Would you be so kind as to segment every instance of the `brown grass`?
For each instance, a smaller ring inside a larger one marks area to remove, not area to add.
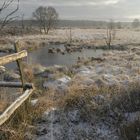
[[[0,91],[0,113],[2,113],[11,103],[12,102],[13,102],[18,95],[19,90],[15,89],[15,90],[8,88],[2,88],[1,86]],[[14,93],[16,93],[17,91],[17,94],[14,95]]]
[[[6,101],[0,100],[0,112],[3,112],[9,104],[8,101]]]
[[[34,108],[27,102],[19,108],[15,113],[13,116],[11,116],[10,120],[5,123],[1,128],[0,126],[0,139],[3,140],[24,140],[25,138],[25,134],[26,132],[30,132],[35,131],[35,127],[34,129],[32,122],[34,116],[33,115],[33,114],[36,115],[34,112]]]
[[[138,128],[139,125],[138,126],[134,123],[128,126],[123,125],[124,117],[124,113],[130,112],[134,112],[139,111],[140,103],[140,84],[138,83],[131,83],[127,88],[123,87],[117,87],[119,86],[113,87],[101,87],[100,89],[92,88],[86,88],[74,86],[71,87],[68,94],[59,101],[60,108],[62,108],[66,111],[78,109],[80,112],[80,118],[85,121],[90,121],[99,120],[102,118],[108,118],[110,115],[110,111],[114,114],[113,118],[115,118],[110,122],[109,120],[109,124],[116,125],[119,129],[120,125],[124,126],[125,132],[128,137],[129,137],[129,132],[133,127]],[[105,102],[99,103],[93,100],[94,95],[103,95],[105,98]],[[132,135],[135,135],[134,131],[132,129]]]
[[[44,112],[50,108],[55,107],[62,109],[64,111],[69,111],[74,109],[78,109],[80,112],[80,116],[81,120],[93,122],[98,119],[99,120],[102,118],[106,118],[110,113],[110,111],[115,113],[115,120],[111,122],[115,125],[119,128],[120,128],[120,123],[123,127],[123,129],[124,133],[122,133],[123,137],[129,137],[129,132],[131,131],[133,136],[136,133],[132,131],[134,127],[138,127],[134,124],[131,125],[133,126],[127,126],[123,125],[123,113],[128,112],[134,112],[139,110],[140,102],[140,84],[138,83],[134,83],[127,87],[127,88],[115,86],[116,87],[104,87],[98,88],[91,86],[93,87],[81,87],[78,85],[74,85],[70,86],[68,92],[65,96],[63,95],[57,95],[57,94],[53,89],[47,92],[45,91],[41,93],[38,97],[39,101],[38,102],[35,106],[31,106],[30,104],[27,104],[18,110],[18,111],[9,122],[0,129],[0,136],[2,135],[4,137],[2,140],[6,137],[10,138],[12,138],[8,140],[24,140],[25,138],[25,133],[28,132],[35,133],[36,130],[33,124],[40,120],[41,117],[43,113]],[[95,102],[92,98],[96,96],[94,95],[103,95],[105,98],[105,102],[99,103]],[[107,107],[110,106],[110,108]]]
[[[50,92],[45,92],[40,95],[42,97],[38,97],[38,101],[36,105],[34,106],[31,105],[30,100],[25,103],[24,105],[19,108],[6,124],[5,124],[1,127],[0,128],[0,140],[25,140],[26,138],[26,133],[29,132],[29,134],[35,133],[36,129],[35,130],[34,123],[38,121],[39,121],[43,113],[44,112],[55,105],[55,101],[53,99],[54,94],[53,91],[48,91]]]

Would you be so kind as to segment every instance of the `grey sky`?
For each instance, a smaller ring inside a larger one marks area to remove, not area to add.
[[[112,18],[116,20],[131,20],[134,18],[140,18],[140,0],[20,0],[20,10],[19,12],[20,14],[24,13],[26,18],[30,18],[31,16],[33,11],[39,6],[51,6],[55,7],[59,14],[61,19],[79,19],[98,20],[107,20]],[[0,0],[0,4],[1,4],[3,0]]]

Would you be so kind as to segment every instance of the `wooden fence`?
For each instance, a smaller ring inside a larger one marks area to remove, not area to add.
[[[0,116],[0,126],[4,124],[18,108],[29,98],[32,93],[34,89],[34,87],[32,83],[24,83],[23,74],[21,64],[21,59],[25,57],[27,57],[27,51],[24,50],[19,52],[18,51],[17,47],[18,47],[16,43],[15,45],[15,49],[16,53],[9,55],[1,57],[0,58],[0,66],[15,61],[17,61],[17,64],[19,68],[21,78],[21,82],[7,82],[1,81],[0,83],[0,87],[21,88],[23,88],[23,92],[20,97],[13,102]]]

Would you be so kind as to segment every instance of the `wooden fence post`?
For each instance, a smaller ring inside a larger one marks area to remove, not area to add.
[[[17,59],[19,60],[16,60],[18,68],[19,68],[19,70],[21,78],[22,85],[23,91],[25,90],[24,87],[24,82],[25,84],[24,78],[23,69],[22,68],[21,59]],[[19,42],[17,42],[14,44],[15,48],[15,52],[18,53],[19,51]]]

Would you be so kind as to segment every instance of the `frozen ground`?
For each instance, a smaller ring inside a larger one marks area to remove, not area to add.
[[[116,33],[116,38],[113,42],[113,44],[120,44],[128,47],[128,49],[124,51],[110,50],[104,52],[100,58],[90,58],[82,59],[74,66],[69,69],[64,67],[59,66],[55,67],[47,68],[37,66],[33,71],[35,76],[39,76],[41,80],[40,84],[45,92],[47,92],[49,88],[54,88],[56,97],[62,98],[61,102],[63,102],[64,97],[70,94],[70,101],[69,105],[73,107],[69,108],[64,109],[58,106],[54,106],[48,110],[44,111],[39,121],[35,123],[36,129],[33,139],[42,140],[87,140],[120,140],[121,138],[119,131],[118,131],[122,122],[127,124],[127,122],[133,122],[139,119],[139,111],[140,99],[139,90],[134,92],[136,94],[131,95],[127,89],[126,87],[136,82],[140,83],[140,51],[139,47],[140,43],[140,38],[139,40],[140,33],[139,31],[129,30],[118,30]],[[50,35],[39,35],[7,38],[12,41],[19,39],[24,48],[26,46],[34,47],[43,42],[47,44],[50,42],[66,42],[69,37],[69,31],[64,29],[64,30],[61,29],[50,33]],[[104,38],[106,30],[100,29],[72,29],[72,35],[73,41],[78,44],[95,45],[99,47],[105,44]],[[117,103],[112,101],[110,94],[103,94],[92,95],[86,103],[87,94],[91,87],[95,90],[99,90],[99,89],[104,86],[108,88],[106,89],[118,87],[118,91],[122,87],[126,88],[125,94],[129,93],[128,96],[119,95],[120,97]],[[71,93],[74,87],[82,88],[82,90],[77,96],[77,91],[71,101]],[[133,138],[138,140],[139,137],[134,136]],[[88,118],[89,116],[92,115],[92,118]],[[74,106],[72,105],[76,104],[76,107]],[[44,96],[48,96],[47,94]]]
[[[49,43],[62,43],[69,42],[70,37],[70,33],[69,29],[58,29],[54,31],[51,31],[49,35],[35,35],[17,36],[10,37],[8,36],[0,39],[1,48],[5,44],[9,45],[8,46],[13,42],[19,40],[21,45],[21,47],[28,48],[28,47],[32,49],[40,47],[43,43],[43,45],[47,45]],[[106,45],[105,42],[104,38],[106,37],[106,30],[104,29],[81,29],[75,28],[71,30],[72,38],[72,42],[76,45],[94,45],[98,47]],[[121,30],[116,30],[116,36],[112,43],[112,45],[122,45],[128,47],[126,46],[132,47],[136,46],[135,47],[139,46],[140,42],[139,44],[140,38],[139,39],[140,33],[140,31],[139,30],[123,29],[119,29]]]
[[[40,120],[36,125],[37,131],[35,136],[34,134],[34,139],[41,140],[45,140],[49,139],[56,140],[66,140],[64,139],[75,140],[80,139],[87,140],[85,139],[102,140],[106,139],[109,140],[119,140],[122,138],[119,132],[120,125],[123,123],[126,124],[138,120],[139,109],[134,107],[135,105],[139,106],[139,94],[135,96],[137,99],[132,100],[130,104],[128,98],[130,99],[131,95],[124,97],[124,103],[119,99],[117,104],[122,105],[124,110],[120,109],[119,105],[112,106],[109,102],[111,99],[109,94],[103,94],[93,95],[91,101],[88,103],[84,103],[84,99],[78,99],[77,104],[81,101],[83,105],[69,109],[64,110],[58,107],[50,109],[50,110],[45,112]],[[72,87],[76,87],[84,89],[83,91],[79,93],[79,98],[86,98],[86,94],[88,94],[88,90],[93,87],[93,90],[97,90],[104,86],[110,88],[114,87],[114,89],[124,87],[128,93],[127,88],[131,85],[136,82],[140,83],[140,50],[137,48],[124,51],[105,51],[100,59],[90,58],[83,60],[76,65],[71,68],[72,75],[67,75],[67,71],[69,71],[67,68],[59,66],[52,67],[50,68],[51,74],[49,74],[49,68],[44,69],[43,75],[49,76],[43,85],[45,90],[49,90],[49,87],[55,89],[55,94],[59,94],[60,97],[67,96],[68,92],[72,92],[69,88],[75,89]],[[105,112],[105,108],[100,108],[102,106],[107,106],[106,110],[108,113],[104,116],[100,111],[103,109]],[[84,113],[84,120],[82,119],[80,114],[82,110],[85,106],[87,107]],[[92,119],[88,119],[86,118],[89,114],[93,114]],[[61,72],[60,76],[55,76],[55,72]],[[93,110],[89,111],[88,109],[91,107]],[[72,106],[76,102],[71,102]],[[49,82],[49,77],[52,79]],[[84,97],[83,96],[84,91],[85,92]],[[52,68],[54,71],[53,73]],[[63,103],[63,97],[62,100]]]

